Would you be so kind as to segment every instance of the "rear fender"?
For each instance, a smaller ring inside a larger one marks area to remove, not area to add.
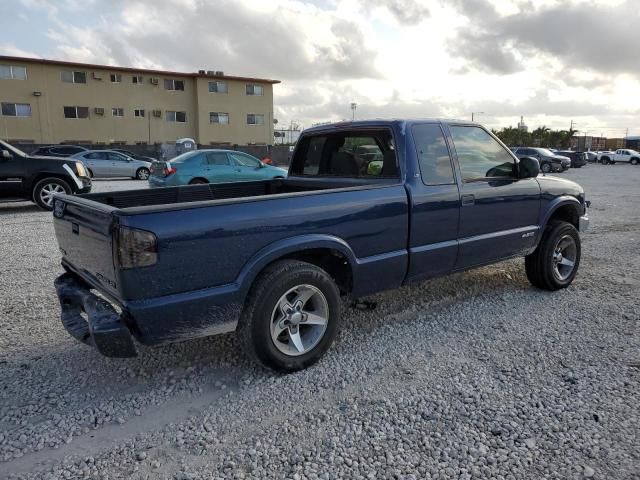
[[[331,249],[341,253],[346,258],[350,265],[352,271],[354,284],[356,283],[357,267],[357,259],[351,247],[341,238],[329,235],[313,234],[293,237],[281,240],[265,247],[256,253],[245,265],[238,276],[236,282],[245,296],[253,282],[259,273],[269,264],[278,259],[294,253],[299,253],[305,250],[316,249]]]

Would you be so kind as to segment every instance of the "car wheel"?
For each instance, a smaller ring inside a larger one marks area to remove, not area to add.
[[[37,205],[46,210],[53,210],[53,200],[54,194],[60,194],[64,193],[68,194],[73,193],[68,183],[58,178],[51,177],[40,180],[33,188],[32,196],[33,200]]]
[[[601,160],[601,161],[603,165],[607,165],[609,162],[610,161],[608,157],[603,157]]]
[[[638,165],[639,161],[639,159],[637,158],[632,158],[630,162],[633,165]]]
[[[341,318],[341,307],[338,287],[330,276],[323,270],[315,265],[295,260],[282,260],[271,265],[258,277],[251,289],[238,325],[238,336],[245,351],[257,362],[269,368],[284,372],[291,372],[305,368],[318,361],[329,348],[338,332]]]
[[[539,288],[552,291],[567,287],[571,284],[577,273],[581,255],[581,245],[579,233],[572,224],[562,221],[552,221],[546,228],[540,243],[533,253],[525,257],[525,268],[527,276],[531,284]]]
[[[148,180],[150,173],[149,169],[145,167],[140,167],[136,172],[136,178],[139,180]]]
[[[547,173],[551,172],[552,168],[550,163],[544,162],[543,164],[542,162],[541,168],[540,166],[542,172]]]
[[[205,179],[199,178],[194,178],[196,179],[192,179],[189,183],[189,185],[203,184],[207,184],[208,183]]]

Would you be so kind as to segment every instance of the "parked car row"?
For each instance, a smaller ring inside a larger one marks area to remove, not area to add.
[[[557,154],[545,148],[535,147],[512,147],[511,149],[518,158],[530,157],[538,160],[540,166],[540,170],[545,173],[560,172],[567,170],[571,165],[571,159],[566,156]]]

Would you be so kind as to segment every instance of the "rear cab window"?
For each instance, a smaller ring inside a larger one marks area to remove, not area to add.
[[[371,178],[399,178],[399,172],[391,130],[384,128],[379,129],[354,130],[337,131],[307,135],[302,138],[292,160],[291,171],[293,175],[316,177]]]
[[[415,146],[422,180],[425,185],[429,186],[454,184],[455,180],[450,155],[443,132],[439,124],[415,124],[412,128],[412,134]]]

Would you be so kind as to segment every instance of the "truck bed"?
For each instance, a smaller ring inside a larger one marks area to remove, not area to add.
[[[246,198],[282,194],[357,187],[361,187],[377,183],[389,184],[389,180],[377,181],[366,181],[351,179],[341,179],[320,181],[303,179],[291,180],[276,180],[196,185],[150,189],[145,189],[87,194],[78,197],[119,209],[129,209],[136,208],[136,213],[140,212],[140,207],[160,207],[164,210],[173,206],[184,207],[186,203]],[[159,209],[145,209],[145,211],[157,210]]]

